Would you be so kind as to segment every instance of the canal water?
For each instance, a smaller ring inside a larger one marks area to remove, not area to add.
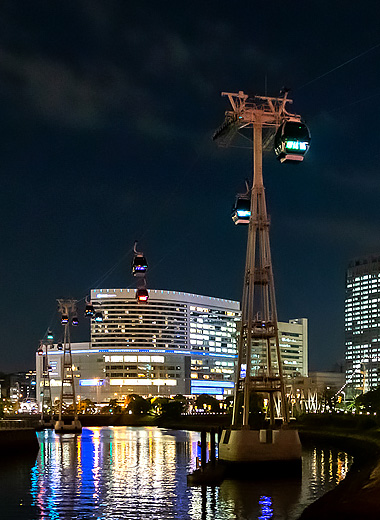
[[[13,460],[6,463],[2,461],[0,468],[0,517],[5,519],[100,520],[144,519],[161,520],[179,519],[186,520],[296,520],[307,505],[338,484],[345,476],[353,460],[350,456],[333,448],[312,446],[303,450],[302,479],[295,479],[239,481],[227,480],[217,487],[187,487],[186,474],[195,469],[200,434],[196,432],[167,430],[153,427],[95,427],[83,429],[82,435],[67,434],[57,435],[51,430],[39,432],[40,451],[36,460]]]

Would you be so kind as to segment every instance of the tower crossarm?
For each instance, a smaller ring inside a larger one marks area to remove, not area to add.
[[[213,140],[217,140],[220,146],[229,146],[236,134],[240,130],[251,127],[255,124],[260,124],[263,129],[267,128],[272,130],[265,136],[269,144],[275,131],[284,120],[291,119],[294,121],[301,121],[301,116],[287,111],[286,105],[292,103],[292,100],[287,97],[288,91],[281,97],[255,96],[252,98],[240,90],[238,93],[224,92],[220,95],[228,97],[232,110],[225,111],[225,119],[222,125],[216,131],[213,136]]]
[[[281,392],[281,381],[280,377],[274,376],[251,376],[249,379],[249,383],[251,390],[257,392],[270,393]],[[239,380],[239,391],[243,390],[243,380]]]

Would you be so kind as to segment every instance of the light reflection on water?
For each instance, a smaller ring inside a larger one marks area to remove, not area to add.
[[[278,519],[291,520],[297,518],[305,507],[344,478],[352,459],[338,450],[314,447],[303,451],[303,480],[238,481],[226,480],[218,487],[187,487],[186,474],[195,468],[200,435],[196,432],[166,430],[157,428],[104,427],[100,428],[84,428],[82,435],[66,434],[57,436],[52,430],[38,433],[41,448],[35,465],[22,465],[16,474],[14,467],[0,469],[0,499],[5,506],[2,510],[4,518],[61,520],[66,519],[126,519],[241,520],[250,519],[261,520]],[[18,479],[20,499],[5,501],[4,483]]]

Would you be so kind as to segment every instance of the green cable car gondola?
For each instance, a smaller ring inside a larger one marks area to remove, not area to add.
[[[289,119],[291,120],[286,120],[281,124],[276,133],[274,140],[274,150],[277,157],[281,163],[296,163],[302,161],[309,148],[311,139],[309,130],[305,123],[298,121],[295,119]]]
[[[239,194],[236,198],[235,203],[232,209],[232,219],[235,225],[242,224],[249,224],[250,219],[251,215],[251,211],[250,207],[251,203],[250,199],[250,195],[243,195]]]

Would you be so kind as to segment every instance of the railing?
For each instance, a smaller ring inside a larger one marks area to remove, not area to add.
[[[38,422],[34,419],[12,420],[6,420],[2,419],[1,421],[0,419],[0,430],[10,430],[32,428],[36,426]]]

